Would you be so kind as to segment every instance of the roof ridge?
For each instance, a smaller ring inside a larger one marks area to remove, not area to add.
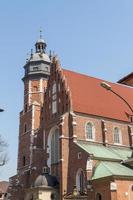
[[[110,161],[101,161],[103,166],[113,175],[112,171],[110,170],[108,166],[106,166],[106,162],[110,163]],[[111,161],[111,163],[112,163],[112,162]]]
[[[105,81],[110,82],[104,79],[98,78],[97,78],[93,76],[91,76],[87,74],[82,73],[74,71],[68,69],[62,68],[63,71],[67,71],[71,73],[73,73],[79,75],[80,75],[91,78],[98,80]],[[113,83],[112,81],[111,83]]]
[[[68,69],[62,68],[62,70],[67,72],[68,70],[68,72],[83,76],[97,80],[109,83],[110,84],[114,84],[120,87],[126,88],[133,89],[131,86],[125,85],[118,82],[116,82],[108,81],[108,80],[97,77],[91,76],[87,74],[82,73],[74,71]]]

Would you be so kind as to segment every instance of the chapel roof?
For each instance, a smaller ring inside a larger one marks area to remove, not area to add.
[[[92,177],[92,180],[99,179],[105,177],[113,176],[124,177],[133,177],[133,170],[117,162],[116,162],[100,161],[97,165],[95,169],[94,173]]]
[[[79,147],[94,158],[95,159],[100,160],[121,161],[126,160],[132,157],[132,151],[131,149],[126,147],[116,146],[111,145],[109,146],[105,146],[101,144],[95,143],[91,143],[87,141],[83,141],[77,140],[76,145]]]
[[[104,80],[92,77],[78,73],[64,69],[63,70],[63,74],[65,75],[66,79],[67,82],[71,92],[72,102],[73,111],[81,113],[87,114],[104,117],[123,121],[129,122],[129,115],[133,115],[133,114],[125,102],[124,102],[111,92],[104,89],[100,85]],[[133,107],[133,88],[132,88],[128,86],[117,83],[113,83],[106,81],[110,86],[111,84],[112,89],[121,96],[128,102],[131,107]]]

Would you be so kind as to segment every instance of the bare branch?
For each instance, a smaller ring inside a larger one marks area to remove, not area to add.
[[[8,145],[7,144],[2,138],[0,135],[0,166],[2,166],[6,164],[8,160],[7,153],[6,154],[6,149]]]

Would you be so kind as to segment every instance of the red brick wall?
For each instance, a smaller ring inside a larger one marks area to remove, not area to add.
[[[133,180],[130,180],[126,179],[128,180],[118,179],[120,180],[115,180],[115,181],[117,185],[117,200],[132,200],[133,198],[133,189],[132,191]]]
[[[106,123],[107,135],[107,139],[109,144],[114,144],[113,137],[113,131],[114,127],[116,127],[120,128],[121,132],[122,140],[122,145],[127,146],[129,146],[130,145],[129,140],[128,125],[130,124],[126,123],[117,121],[116,120],[106,119],[98,117],[89,116],[81,114],[78,113],[76,116],[76,124],[77,122],[76,130],[77,138],[80,139],[86,139],[85,130],[85,126],[87,122],[92,122],[95,128],[95,141],[98,142],[103,142],[102,124],[102,120],[104,119],[105,123]]]

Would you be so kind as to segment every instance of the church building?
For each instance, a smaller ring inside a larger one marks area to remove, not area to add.
[[[23,108],[20,113],[19,134],[17,174],[10,178],[7,199],[14,200],[63,200],[67,199],[104,200],[133,200],[133,72],[116,83],[113,83],[93,77],[75,72],[62,68],[61,64],[56,56],[46,54],[46,43],[40,36],[35,45],[35,52],[32,51],[24,66],[24,75],[23,79],[24,87],[24,99]]]

